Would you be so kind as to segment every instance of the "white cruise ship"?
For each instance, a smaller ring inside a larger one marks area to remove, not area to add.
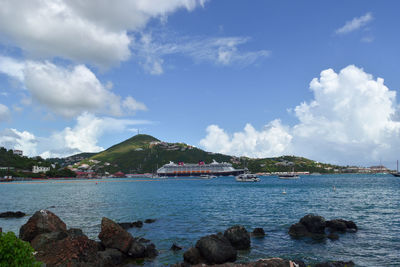
[[[178,164],[171,162],[163,166],[157,170],[157,175],[162,177],[163,176],[197,176],[204,175],[227,176],[235,176],[243,173],[246,171],[243,169],[236,169],[232,167],[232,164],[223,162],[224,163],[219,163],[214,160],[209,164],[205,164],[202,160],[197,164],[186,164],[180,161]]]

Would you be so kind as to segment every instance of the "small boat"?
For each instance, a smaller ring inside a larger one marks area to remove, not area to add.
[[[298,179],[299,177],[299,175],[298,175],[293,172],[292,173],[280,174],[279,173],[279,177],[278,175],[279,179]]]
[[[292,172],[282,173],[284,174],[279,174],[278,177],[280,179],[298,179],[299,177],[299,175],[298,174],[294,172],[294,168],[292,168]]]
[[[205,179],[212,179],[218,177],[214,175],[206,175],[202,174],[204,175],[200,175],[200,178]]]
[[[244,173],[246,174],[241,174],[235,177],[236,181],[241,182],[259,182],[260,180],[260,179],[257,175],[248,173]]]
[[[396,177],[400,177],[400,173],[398,169],[398,159],[397,161],[397,168],[395,173],[391,173],[392,175]]]

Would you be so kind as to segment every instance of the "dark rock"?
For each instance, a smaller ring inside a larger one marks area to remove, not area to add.
[[[0,233],[2,233],[2,228],[0,226]]]
[[[55,242],[63,239],[67,237],[68,236],[66,232],[52,232],[50,233],[44,233],[36,236],[31,242],[31,246],[37,251],[45,249],[45,247]]]
[[[81,236],[86,236],[81,229],[75,228],[69,228],[71,229],[67,230],[68,237],[69,236],[73,238],[75,238]]]
[[[326,237],[328,238],[330,238],[328,239],[335,241],[333,240],[338,240],[339,239],[339,235],[335,233],[331,233]]]
[[[46,266],[60,266],[58,265],[67,266],[100,266],[99,261],[97,253],[98,251],[98,247],[96,242],[87,238],[86,236],[80,236],[75,238],[68,237],[58,241],[50,242],[40,249],[36,255],[36,259],[42,262],[46,263]]]
[[[289,229],[289,235],[294,238],[299,238],[309,236],[310,234],[305,226],[301,223],[296,223],[292,225],[291,226]]]
[[[293,260],[292,261],[297,264],[297,267],[307,267],[307,266],[304,262],[304,261],[297,259]]]
[[[300,219],[300,223],[304,225],[309,232],[313,234],[325,234],[326,221],[325,220],[322,216],[312,215],[314,214],[309,214]]]
[[[119,250],[124,253],[128,252],[133,241],[133,238],[130,233],[129,233],[116,223],[113,221],[103,216],[101,224],[101,231],[99,234],[99,238],[106,248],[115,248]]]
[[[149,243],[151,244],[146,245],[145,252],[145,257],[149,258],[153,258],[157,256],[158,254],[158,250],[157,252],[155,245],[153,243]]]
[[[134,221],[136,222],[132,222],[132,227],[142,228],[141,227],[143,226],[143,222],[141,221]]]
[[[250,248],[250,235],[244,227],[239,225],[237,225],[227,229],[224,233],[224,237],[227,238],[234,248],[241,250],[248,249]]]
[[[344,222],[346,225],[348,233],[349,232],[357,232],[358,230],[358,228],[356,224],[352,221],[342,220],[344,219],[339,219],[339,221]]]
[[[203,237],[199,240],[197,242],[195,246],[200,252],[201,256],[205,259],[207,263],[212,264],[219,264],[227,262],[232,262],[236,261],[237,256],[237,252],[226,237],[225,237],[220,233],[216,235],[210,235]]]
[[[265,232],[263,228],[255,228],[252,233],[253,236],[256,237],[263,237],[265,236]]]
[[[141,238],[138,239],[139,242],[144,243],[150,242],[150,240],[146,239],[141,237]]]
[[[314,266],[317,267],[350,267],[355,266],[354,262],[350,261],[346,262],[342,261],[331,261],[333,262],[329,262],[319,263]]]
[[[290,261],[288,260],[283,259],[279,258],[270,258],[268,259],[262,259],[256,262],[257,263],[253,266],[260,266],[277,267],[289,267],[290,265]]]
[[[157,220],[155,219],[147,219],[143,222],[150,224],[151,223],[153,223]]]
[[[20,211],[15,212],[9,211],[1,213],[0,214],[0,218],[19,218],[25,216],[26,214]]]
[[[64,222],[60,218],[50,211],[46,210],[41,210],[37,212],[29,219],[27,223],[23,225],[20,229],[19,236],[22,240],[30,242],[38,235],[40,234],[54,232],[66,232],[66,226]]]
[[[132,223],[127,222],[125,223],[118,223],[118,225],[120,225],[124,230],[125,228],[125,230],[133,227]]]
[[[174,243],[173,243],[170,249],[170,250],[175,251],[183,250],[181,249],[183,248],[179,246]]]
[[[192,265],[197,264],[205,262],[205,259],[201,256],[200,252],[197,248],[191,247],[183,254],[184,261],[185,263],[194,264]]]
[[[326,222],[326,227],[330,229],[331,232],[346,232],[347,228],[346,224],[345,222],[341,220],[338,220],[334,219],[336,220],[331,220]]]
[[[141,243],[135,240],[134,240],[128,252],[128,255],[133,258],[144,258],[145,256],[146,246]]]
[[[98,257],[101,263],[100,262],[100,266],[105,266],[103,267],[110,266],[116,266],[120,265],[124,261],[126,257],[123,253],[116,249],[109,248],[105,250],[97,252]]]

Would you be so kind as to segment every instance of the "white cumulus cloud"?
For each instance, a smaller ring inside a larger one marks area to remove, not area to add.
[[[351,20],[346,22],[345,25],[335,31],[337,35],[338,34],[346,34],[359,29],[363,27],[371,21],[373,20],[373,18],[372,13],[369,12],[364,15],[360,17],[356,17]]]
[[[82,152],[98,152],[105,149],[98,144],[100,138],[107,134],[119,132],[129,131],[131,126],[151,123],[150,121],[142,120],[117,119],[108,117],[98,117],[89,113],[84,113],[76,118],[76,124],[72,127],[67,127],[60,131],[53,132],[50,136],[37,136],[27,131],[19,131],[15,129],[5,129],[0,132],[0,145],[9,149],[18,149],[23,150],[24,155],[33,156],[39,155],[43,157],[63,157]]]
[[[19,61],[6,57],[0,57],[0,71],[22,82],[35,101],[45,106],[50,110],[60,115],[67,117],[74,117],[86,111],[111,115],[116,116],[120,116],[124,114],[128,111],[146,110],[146,106],[129,96],[123,100],[117,95],[111,91],[112,87],[112,83],[102,84],[91,70],[84,65],[77,65],[69,67],[58,66],[48,61],[43,62],[35,61]]]
[[[395,160],[400,152],[400,122],[397,118],[399,110],[396,100],[396,93],[387,87],[382,78],[375,78],[360,68],[351,65],[344,68],[338,73],[331,69],[322,71],[319,78],[314,78],[310,83],[310,88],[315,97],[310,101],[301,103],[294,108],[294,113],[300,122],[291,127],[283,125],[276,121],[271,122],[268,128],[258,131],[247,124],[243,132],[238,132],[231,135],[216,125],[212,125],[207,128],[207,136],[199,142],[207,150],[235,155],[244,155],[256,157],[267,157],[286,154],[293,154],[323,161],[342,164],[360,164],[364,163],[375,164],[382,159]]]
[[[5,147],[8,149],[14,149],[23,150],[24,154],[25,155],[29,155],[36,156],[37,154],[37,142],[38,142],[35,136],[31,133],[27,131],[19,131],[15,129],[5,129],[0,132],[0,146]]]
[[[300,122],[293,127],[294,138],[293,145],[296,152],[307,156],[340,162],[378,162],[380,157],[395,157],[395,152],[399,152],[396,144],[399,136],[400,122],[394,119],[398,108],[396,102],[396,93],[385,86],[382,78],[374,79],[372,75],[355,66],[351,65],[343,69],[338,73],[331,69],[323,70],[319,78],[314,78],[310,84],[310,88],[314,94],[314,100],[307,103],[303,103],[295,108],[295,113]]]
[[[261,131],[257,131],[252,125],[248,124],[245,127],[243,132],[237,132],[231,135],[227,134],[223,129],[216,125],[211,125],[207,127],[207,136],[200,141],[200,145],[204,147],[206,150],[233,155],[240,156],[256,157],[258,158],[272,156],[278,156],[288,151],[292,137],[284,126],[282,126],[279,120],[274,120],[265,126]]]
[[[108,0],[88,0],[84,1],[76,0],[23,0],[19,1],[9,0],[3,0],[0,6],[0,31],[2,35],[1,42],[18,46],[30,54],[43,58],[60,57],[76,61],[80,63],[89,63],[106,67],[128,59],[131,54],[129,46],[132,41],[128,31],[136,31],[142,29],[151,18],[164,17],[180,8],[191,10],[200,5],[204,5],[205,0],[123,0],[116,2]]]

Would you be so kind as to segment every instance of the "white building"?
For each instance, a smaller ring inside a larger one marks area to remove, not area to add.
[[[44,173],[50,170],[50,167],[34,166],[33,165],[32,173]]]

